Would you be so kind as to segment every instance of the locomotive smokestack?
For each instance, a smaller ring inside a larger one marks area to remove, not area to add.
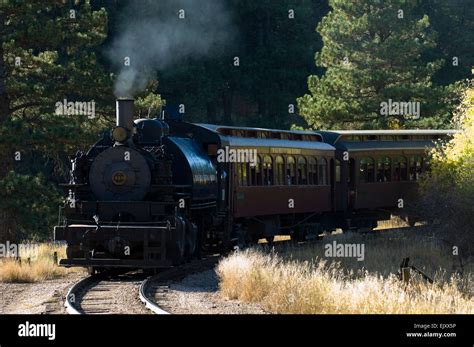
[[[133,126],[134,101],[134,99],[131,99],[122,98],[116,100],[116,123],[117,127],[122,127],[132,132]]]

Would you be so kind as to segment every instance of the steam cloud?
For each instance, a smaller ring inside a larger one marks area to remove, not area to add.
[[[233,34],[231,19],[221,0],[131,0],[124,10],[119,25],[119,36],[112,43],[107,52],[108,57],[119,72],[115,83],[114,92],[117,97],[131,97],[145,88],[148,81],[154,77],[158,71],[169,67],[189,57],[195,58],[209,55],[225,48],[226,44],[231,41]],[[125,65],[128,56],[130,65]],[[178,17],[183,14],[184,10],[184,20]]]

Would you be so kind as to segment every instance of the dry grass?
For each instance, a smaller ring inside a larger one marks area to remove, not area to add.
[[[423,313],[474,313],[474,291],[473,264],[464,265],[464,277],[456,273],[459,269],[456,258],[445,245],[439,244],[425,235],[417,237],[400,232],[392,232],[376,235],[349,234],[330,236],[320,243],[299,247],[286,247],[276,248],[270,253],[259,250],[249,250],[235,253],[220,262],[217,269],[220,279],[220,291],[225,297],[242,301],[259,303],[270,312],[281,313],[345,313],[354,314],[377,313],[404,313],[408,314]],[[360,262],[353,258],[324,258],[324,244],[334,241],[342,243],[365,243],[365,260]],[[435,279],[435,284],[428,284],[415,275],[409,286],[402,283],[395,274],[403,257],[410,256],[412,264],[420,268]]]
[[[57,251],[59,259],[65,257],[65,246],[53,244],[42,244],[35,248],[34,248],[29,252],[21,254],[21,262],[11,258],[5,258],[0,261],[0,282],[22,283],[37,282],[62,277],[73,271],[79,271],[76,269],[68,269],[60,267],[54,262],[53,255]],[[28,263],[28,257],[30,260]]]

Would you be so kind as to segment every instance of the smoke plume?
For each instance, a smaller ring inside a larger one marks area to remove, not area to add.
[[[156,76],[157,71],[176,66],[186,58],[197,58],[217,53],[225,48],[226,44],[232,40],[233,33],[230,15],[223,4],[224,0],[131,0],[129,4],[125,7],[118,25],[118,36],[112,43],[107,52],[109,58],[118,72],[114,90],[116,97],[131,97],[145,88],[148,82]]]

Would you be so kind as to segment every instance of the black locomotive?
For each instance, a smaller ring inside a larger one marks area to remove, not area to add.
[[[313,132],[309,131],[290,131],[187,123],[175,118],[133,120],[134,100],[117,100],[117,126],[90,148],[87,153],[78,152],[72,159],[71,181],[65,185],[68,196],[61,210],[61,224],[55,227],[55,240],[67,241],[67,258],[60,261],[63,266],[84,266],[92,269],[122,267],[141,268],[161,268],[180,263],[207,252],[224,252],[236,245],[245,245],[266,237],[270,242],[275,235],[290,235],[298,241],[316,236],[323,231],[338,228],[345,230],[376,227],[377,220],[389,218],[392,213],[401,212],[416,199],[417,181],[429,169],[425,149],[454,132],[447,130],[350,131]]]

